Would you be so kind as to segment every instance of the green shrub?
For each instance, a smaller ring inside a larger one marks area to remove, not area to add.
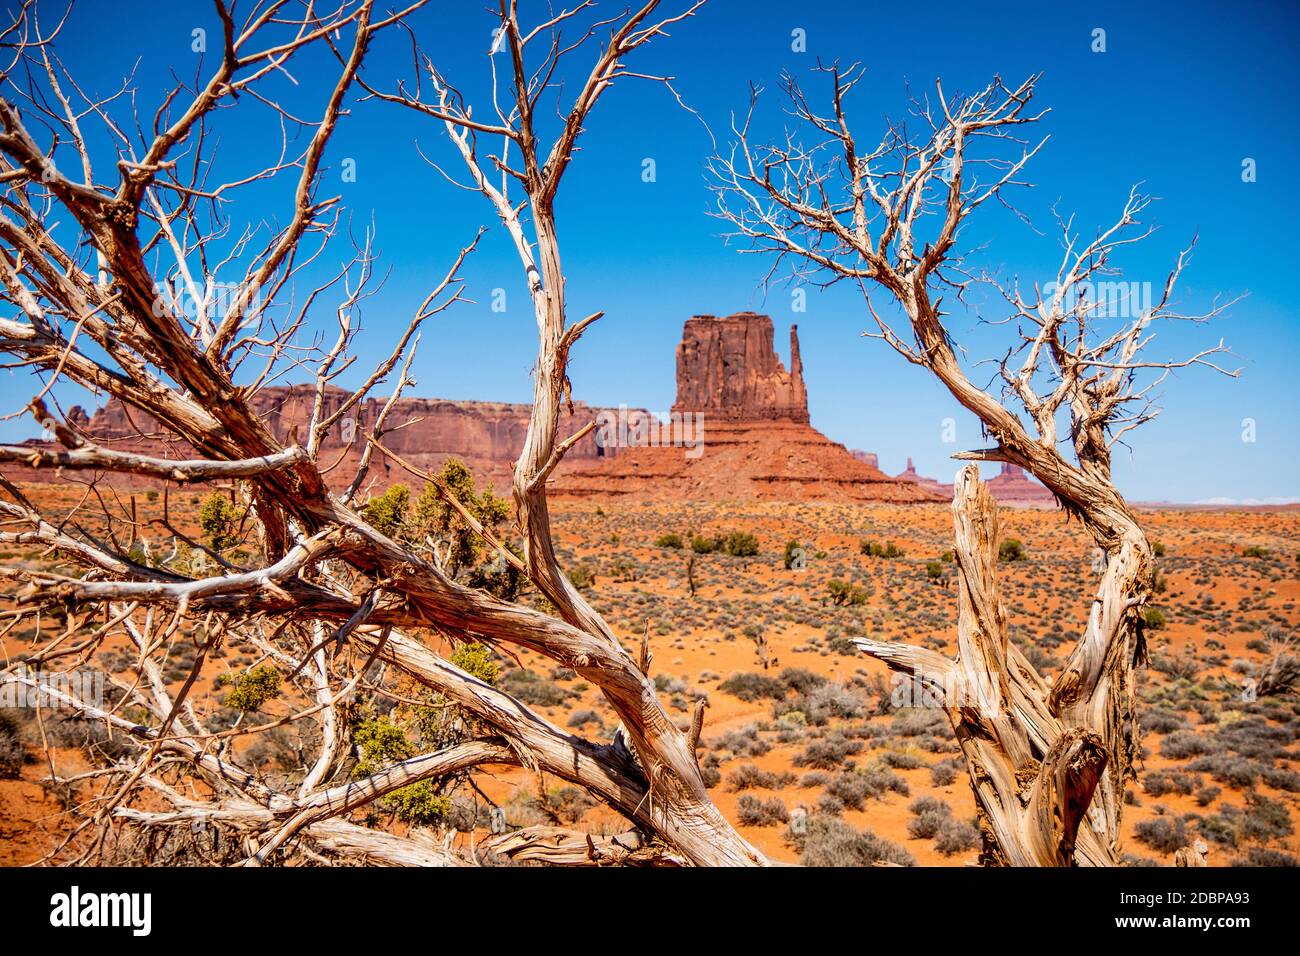
[[[1261,546],[1256,545],[1252,545],[1243,549],[1242,554],[1245,557],[1262,559],[1269,555],[1269,550]]]
[[[722,551],[731,556],[744,557],[757,555],[759,551],[759,544],[757,538],[751,534],[738,531],[734,531],[727,536],[722,544]]]
[[[866,556],[890,559],[900,558],[906,553],[896,546],[892,542],[888,542],[883,545],[869,540],[862,540],[860,544],[860,552]]]
[[[381,495],[370,499],[362,509],[362,517],[379,533],[391,538],[397,537],[406,524],[410,498],[410,490],[405,484],[393,484]]]
[[[802,568],[802,563],[805,557],[805,550],[799,542],[792,540],[785,545],[783,556],[783,563],[785,570],[792,570],[798,562]]]
[[[282,678],[277,669],[269,664],[261,664],[246,673],[233,678],[223,674],[224,682],[233,683],[232,689],[225,697],[223,703],[228,707],[243,712],[257,711],[263,704],[279,695]]]
[[[568,574],[569,581],[578,590],[587,590],[593,587],[597,581],[597,577],[594,567],[588,563],[584,562],[572,568]]]
[[[1158,608],[1151,606],[1143,607],[1142,614],[1142,618],[1146,627],[1155,630],[1161,629],[1165,627],[1167,623],[1166,615]]]
[[[465,643],[456,647],[450,658],[451,663],[487,684],[495,685],[499,677],[500,669],[489,648],[482,643]]]
[[[227,495],[215,490],[204,499],[199,512],[199,525],[208,546],[215,552],[224,552],[240,543],[238,529],[241,513]]]
[[[1005,562],[1013,562],[1023,560],[1026,554],[1023,544],[1018,538],[1006,538],[1000,543],[998,553],[998,560]]]
[[[937,580],[943,577],[944,570],[942,562],[937,560],[932,560],[927,563],[926,568],[927,577],[931,580]]]
[[[866,603],[868,596],[866,589],[859,585],[854,585],[839,579],[831,579],[827,584],[827,589],[834,605],[861,605]]]
[[[657,538],[654,543],[657,548],[681,549],[684,545],[681,535],[674,533],[666,533]]]
[[[442,820],[451,812],[452,802],[450,797],[438,794],[435,785],[429,781],[422,781],[397,790],[387,796],[384,801],[384,805],[395,813],[399,819],[412,826],[431,825]]]
[[[699,554],[709,554],[717,551],[721,549],[723,544],[723,540],[720,536],[708,537],[701,535],[697,535],[692,538],[691,547],[693,552]]]

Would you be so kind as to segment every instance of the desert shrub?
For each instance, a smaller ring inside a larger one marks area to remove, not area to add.
[[[1268,557],[1270,550],[1258,545],[1244,547],[1241,554],[1245,557],[1262,559]]]
[[[949,820],[940,829],[935,838],[935,849],[946,857],[972,850],[980,844],[980,832],[972,823],[965,821]]]
[[[600,716],[596,711],[588,709],[582,709],[574,712],[569,718],[567,722],[568,726],[576,729],[580,729],[591,724],[602,725],[603,722]]]
[[[1222,791],[1220,787],[1213,785],[1207,785],[1198,789],[1195,794],[1195,799],[1198,805],[1202,807],[1206,807],[1213,803],[1218,797]]]
[[[1224,747],[1246,757],[1270,759],[1284,756],[1286,748],[1295,740],[1295,732],[1287,727],[1272,724],[1260,717],[1248,717],[1220,727],[1215,738]]]
[[[241,541],[238,532],[241,512],[225,493],[213,491],[204,499],[199,512],[199,525],[206,543],[213,551],[222,552],[234,547]]]
[[[949,786],[956,782],[963,768],[963,762],[957,759],[951,759],[937,763],[931,767],[931,781],[933,786],[940,787]]]
[[[938,580],[943,576],[944,570],[943,563],[937,560],[933,560],[926,563],[926,569],[927,577],[931,580]]]
[[[1145,792],[1154,797],[1158,797],[1168,794],[1190,795],[1196,788],[1199,781],[1192,775],[1176,771],[1152,771],[1145,776],[1144,786]]]
[[[884,768],[871,768],[861,772],[871,790],[872,796],[880,798],[887,792],[894,792],[907,797],[910,793],[910,789],[906,781],[901,777]]]
[[[795,569],[797,564],[801,568],[805,553],[805,549],[798,541],[792,540],[786,543],[783,553],[783,565],[786,570]]]
[[[1241,837],[1245,839],[1266,842],[1287,837],[1294,832],[1290,814],[1285,804],[1262,794],[1252,793],[1247,794],[1247,807],[1242,811],[1239,827]]]
[[[732,531],[722,542],[722,551],[727,555],[739,557],[745,557],[757,555],[760,551],[758,540],[755,536],[749,533],[738,531]]]
[[[1026,554],[1023,544],[1018,538],[1006,538],[999,544],[998,555],[999,560],[1005,562],[1013,562],[1023,560]]]
[[[1220,749],[1216,742],[1206,737],[1198,735],[1190,731],[1176,731],[1164,737],[1161,743],[1161,755],[1170,759],[1180,760],[1202,755],[1215,753]]]
[[[500,668],[487,646],[480,643],[465,643],[456,647],[449,660],[452,664],[485,683],[495,685],[500,675]]]
[[[25,758],[25,750],[21,737],[21,728],[19,722],[8,713],[0,711],[0,779],[10,779],[19,777]]]
[[[1295,867],[1300,866],[1300,860],[1288,853],[1273,849],[1258,847],[1252,847],[1247,850],[1245,855],[1237,858],[1232,861],[1231,865],[1235,867]]]
[[[727,776],[728,789],[735,791],[744,791],[752,788],[771,789],[781,789],[794,783],[796,778],[788,772],[778,773],[763,770],[752,764],[746,763],[738,767]]]
[[[856,719],[867,714],[867,704],[865,699],[842,685],[828,683],[815,688],[809,693],[797,695],[778,704],[776,710],[786,713],[798,711],[804,714],[807,723],[816,726],[824,725],[833,719]]]
[[[789,821],[789,814],[783,802],[777,797],[762,799],[749,794],[744,794],[739,799],[737,805],[737,819],[741,825],[762,827],[771,826]]]
[[[593,587],[597,581],[597,576],[594,568],[591,564],[584,562],[573,567],[568,573],[569,582],[578,590],[587,590]]]
[[[674,533],[665,533],[657,538],[654,543],[656,547],[670,549],[680,549],[684,547],[684,543],[681,535]]]
[[[450,797],[438,793],[434,784],[429,781],[423,781],[398,789],[383,800],[386,808],[392,810],[399,819],[412,826],[427,826],[443,820],[451,811],[452,805]]]
[[[1227,784],[1232,787],[1242,789],[1254,786],[1259,776],[1260,766],[1254,762],[1244,757],[1222,754],[1213,754],[1196,758],[1187,765],[1190,771],[1208,773],[1216,781]]]
[[[1162,853],[1169,854],[1189,844],[1184,819],[1175,817],[1158,817],[1153,819],[1138,822],[1134,827],[1135,836],[1139,841]]]
[[[545,677],[525,668],[514,668],[504,673],[500,679],[500,684],[503,690],[525,703],[545,707],[557,706],[565,702],[569,693],[563,688]]]
[[[735,696],[747,702],[751,702],[764,698],[779,700],[785,696],[785,688],[779,680],[768,676],[755,673],[742,672],[734,674],[719,684],[719,689]]]
[[[1185,717],[1181,714],[1163,710],[1153,710],[1142,716],[1142,730],[1164,735],[1174,731],[1187,729],[1188,725]]]
[[[727,732],[715,741],[715,746],[739,756],[761,756],[770,750],[771,746],[765,739],[760,736],[757,726],[752,724],[742,728]]]
[[[801,753],[794,755],[793,762],[795,766],[827,770],[831,770],[841,766],[848,757],[861,751],[862,745],[860,741],[853,740],[837,732],[819,740],[812,741]]]
[[[864,539],[860,544],[860,553],[870,557],[893,559],[904,556],[904,551],[896,546],[892,541],[884,544]]]
[[[1143,609],[1142,614],[1143,621],[1146,627],[1150,629],[1156,630],[1164,628],[1167,623],[1166,615],[1158,607],[1148,606]]]
[[[233,677],[223,674],[218,680],[219,684],[229,683],[233,685],[231,691],[227,693],[223,701],[224,705],[238,711],[247,712],[257,711],[262,705],[279,695],[282,679],[277,669],[269,664],[261,664],[244,674]]]
[[[362,517],[378,532],[392,539],[399,534],[406,523],[410,499],[410,490],[405,484],[393,484],[381,495],[370,499],[362,509]]]
[[[1260,769],[1260,777],[1267,786],[1290,793],[1300,792],[1300,774],[1290,770],[1263,765]]]
[[[786,689],[797,694],[804,694],[824,685],[828,682],[827,678],[814,672],[801,668],[785,668],[780,673],[777,679]]]
[[[925,766],[925,762],[915,754],[896,751],[885,751],[880,755],[880,759],[883,764],[894,769],[915,769]]]
[[[952,821],[952,812],[948,804],[934,797],[922,797],[912,802],[908,809],[914,816],[908,823],[907,829],[909,836],[919,839],[933,839],[946,824]]]
[[[826,583],[827,591],[834,605],[838,606],[847,605],[858,605],[865,604],[869,595],[865,588],[859,585],[855,585],[837,578],[833,578]]]
[[[693,552],[699,554],[709,554],[721,549],[723,542],[722,537],[708,537],[701,535],[697,535],[692,538],[691,547]]]
[[[800,854],[800,862],[806,866],[839,867],[862,867],[884,862],[907,866],[915,866],[915,859],[903,848],[868,831],[858,831],[842,820],[819,814],[815,814],[808,817],[803,827],[797,832],[787,830],[786,839]]]
[[[704,784],[707,789],[714,789],[721,781],[721,774],[716,766],[705,765],[701,767],[701,776]]]

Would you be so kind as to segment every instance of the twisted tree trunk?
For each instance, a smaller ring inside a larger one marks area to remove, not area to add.
[[[974,466],[967,466],[957,475],[953,502],[959,594],[958,653],[955,661],[925,648],[858,638],[857,645],[923,686],[927,698],[941,703],[949,717],[965,757],[978,808],[984,843],[982,859],[986,864],[1024,866],[1115,865],[1118,813],[1113,820],[1104,803],[1101,815],[1088,811],[1096,793],[1104,793],[1104,777],[1113,755],[1108,746],[1111,711],[1089,704],[1058,713],[1054,702],[1062,699],[1009,641],[996,568],[1000,526],[996,505]],[[1075,701],[1109,700],[1105,668],[1093,686],[1094,696],[1078,696]],[[1080,689],[1084,682],[1071,680],[1067,686]]]

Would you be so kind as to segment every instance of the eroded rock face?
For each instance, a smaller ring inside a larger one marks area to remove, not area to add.
[[[500,492],[509,488],[511,465],[521,451],[527,431],[531,405],[403,397],[398,400],[386,419],[382,444],[422,470],[437,471],[449,456],[460,457],[481,480],[491,480]],[[116,450],[166,458],[194,458],[194,451],[151,418],[112,400],[89,416],[80,406],[70,409],[67,422],[91,440]],[[336,488],[348,485],[386,398],[373,397],[352,408],[333,425],[321,443],[321,464],[332,465],[326,479]],[[315,386],[295,385],[263,388],[251,401],[256,412],[279,441],[306,443],[315,399]],[[561,409],[560,436],[566,438],[604,411],[575,401],[572,412]],[[369,472],[380,489],[394,482],[419,483],[378,452]],[[600,447],[592,434],[570,448],[565,461],[590,462],[618,453],[615,447]],[[340,409],[350,393],[330,386],[324,394],[323,419]],[[54,470],[9,466],[18,480],[58,480]],[[115,477],[114,484],[150,486],[158,483],[132,475]]]
[[[788,372],[775,353],[772,318],[752,312],[743,312],[723,317],[700,315],[687,319],[677,351],[677,398],[672,411],[702,413],[716,421],[789,421],[807,424],[809,417],[796,326],[790,328],[791,367]]]
[[[940,501],[938,497],[918,485],[886,476],[866,453],[852,453],[811,426],[796,327],[791,328],[791,366],[788,372],[773,349],[773,322],[768,316],[745,312],[723,317],[700,315],[687,319],[677,354],[677,399],[672,412],[691,425],[696,445],[675,447],[671,429],[668,443],[632,444],[608,462],[578,463],[555,478],[550,487],[559,495],[606,497],[622,495],[669,500],[838,500],[900,502]]]

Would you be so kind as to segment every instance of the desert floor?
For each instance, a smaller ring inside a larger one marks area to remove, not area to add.
[[[942,710],[895,706],[907,689],[849,642],[855,634],[920,643],[953,653],[956,612],[950,514],[946,507],[760,503],[682,504],[571,501],[552,507],[557,537],[566,565],[592,581],[585,593],[633,649],[648,632],[654,674],[667,710],[685,727],[697,697],[708,699],[700,758],[720,808],[757,847],[776,860],[799,860],[787,822],[791,813],[826,814],[890,841],[919,865],[966,865],[978,859],[971,825],[975,812],[966,773]],[[1297,626],[1300,511],[1224,511],[1155,509],[1142,512],[1150,539],[1160,545],[1161,593],[1148,637],[1152,660],[1140,682],[1144,757],[1125,812],[1126,849],[1135,862],[1169,865],[1174,850],[1200,835],[1210,846],[1210,863],[1291,862],[1300,849],[1293,825],[1300,792],[1300,706],[1294,694],[1253,699],[1250,682]],[[1081,527],[1057,511],[1003,508],[1001,536],[1022,541],[1024,557],[1000,564],[1012,639],[1047,676],[1061,667],[1085,618],[1096,576],[1092,547]],[[50,767],[36,746],[41,729],[26,721],[31,754],[18,779],[0,780],[0,864],[38,860],[67,830],[79,797],[41,783]],[[555,722],[591,739],[609,739],[617,724],[597,690],[524,651],[502,662],[501,684]],[[611,814],[553,780],[505,769],[476,774],[477,787],[517,825],[554,821],[602,831],[620,826]],[[217,675],[253,664],[248,648],[230,647],[211,663],[195,703],[207,713],[221,710]],[[692,536],[755,534],[761,550],[753,557],[692,553]],[[292,772],[292,746],[269,740],[247,758],[268,774]],[[30,628],[9,632],[0,643],[7,661],[29,651],[36,635]],[[178,526],[192,523],[198,498],[171,494],[170,511]],[[78,750],[55,745],[50,755],[63,775],[86,765]],[[99,652],[120,679],[131,679],[129,655],[109,646]],[[28,490],[71,508],[77,489],[32,485]],[[827,585],[833,578],[859,587],[857,602],[833,603]],[[149,521],[161,514],[162,499],[136,493],[137,518]],[[901,557],[869,557],[861,551],[864,541],[896,545]],[[803,568],[783,567],[787,541],[803,548]],[[0,554],[6,564],[53,560],[31,552]],[[183,656],[167,674],[179,684],[189,668]],[[669,532],[682,536],[684,549],[655,544]]]

